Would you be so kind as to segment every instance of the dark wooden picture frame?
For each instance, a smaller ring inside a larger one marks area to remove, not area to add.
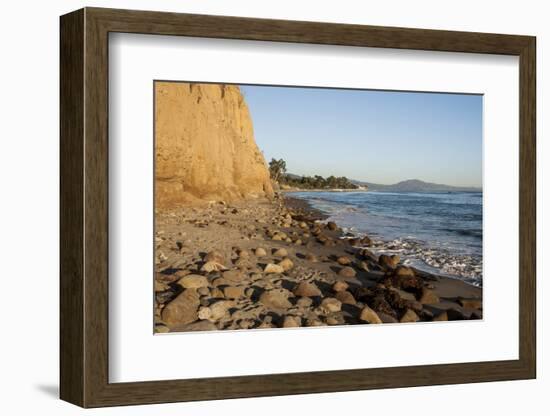
[[[535,37],[306,22],[92,8],[85,8],[60,17],[60,60],[61,207],[60,278],[60,395],[62,399],[83,407],[92,407],[327,392],[536,378],[536,274],[536,179],[535,174],[536,44]],[[519,359],[515,360],[300,373],[125,383],[109,383],[108,374],[108,100],[108,37],[110,32],[116,32],[354,46],[511,55],[519,56],[520,73],[519,110],[520,197],[519,218],[520,247],[519,254]]]

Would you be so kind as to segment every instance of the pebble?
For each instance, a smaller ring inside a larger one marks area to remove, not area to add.
[[[294,266],[293,262],[288,258],[285,258],[279,262],[278,265],[282,267],[285,272],[293,268]]]
[[[209,252],[203,257],[204,262],[210,262],[210,261],[223,264],[225,261],[223,254],[220,251],[214,250]]]
[[[312,304],[313,302],[311,298],[307,297],[300,297],[295,304],[301,308],[309,308]]]
[[[265,266],[264,271],[266,273],[274,273],[279,274],[284,273],[284,268],[281,266],[276,264],[270,263]]]
[[[403,315],[400,320],[400,323],[408,323],[415,322],[419,321],[420,318],[418,316],[412,309],[407,309],[407,310]]]
[[[347,304],[354,305],[356,304],[356,300],[350,292],[343,290],[345,291],[340,291],[336,293],[335,297],[343,304]]]
[[[350,278],[357,276],[355,271],[352,267],[346,266],[339,270],[338,275],[343,277]]]
[[[274,289],[265,291],[259,298],[260,302],[269,308],[280,309],[289,309],[292,305],[288,299],[291,294],[288,290],[280,288]]]
[[[223,273],[223,278],[229,281],[234,282],[239,282],[243,280],[244,278],[244,273],[239,270],[228,270]]]
[[[283,248],[279,248],[273,252],[273,255],[277,257],[284,257],[288,256],[288,254],[287,250]]]
[[[380,324],[383,322],[382,321],[376,312],[366,305],[362,310],[359,318],[360,320],[368,322],[370,324]]]
[[[352,263],[352,261],[349,257],[345,256],[340,256],[337,258],[337,262],[338,264],[346,266]]]
[[[226,267],[222,264],[215,261],[208,261],[201,267],[201,271],[208,272],[221,271],[226,270]]]
[[[267,253],[265,249],[261,247],[257,247],[255,251],[255,255],[258,257],[263,257],[267,255]]]
[[[322,296],[322,292],[320,290],[315,284],[316,283],[304,282],[300,282],[293,290],[293,292],[295,296],[306,297],[313,297]]]
[[[186,289],[193,288],[203,288],[208,286],[208,280],[205,276],[193,274],[183,277],[176,283]]]
[[[307,255],[306,253],[305,259],[310,262],[318,262],[318,260],[316,256],[310,253],[308,253]]]
[[[321,309],[327,312],[328,313],[338,312],[341,310],[342,302],[335,298],[329,298],[331,297],[327,298],[324,298],[320,305]]]
[[[286,316],[283,323],[283,328],[300,327],[301,325],[300,318],[292,316]]]
[[[228,299],[238,299],[244,296],[244,289],[246,289],[242,286],[226,286],[223,290],[224,297]]]
[[[332,287],[333,291],[338,292],[347,290],[349,286],[346,282],[342,281],[336,281],[333,285]]]

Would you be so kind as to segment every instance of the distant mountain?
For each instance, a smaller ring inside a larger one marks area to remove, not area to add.
[[[471,187],[461,187],[430,183],[415,179],[412,179],[399,182],[395,184],[389,185],[378,184],[354,180],[351,181],[358,185],[367,186],[369,191],[394,192],[481,192],[481,188]]]

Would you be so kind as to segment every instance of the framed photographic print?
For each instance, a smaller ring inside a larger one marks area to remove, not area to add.
[[[61,399],[85,407],[92,407],[523,379],[536,377],[535,290],[535,37],[90,8],[61,16]]]

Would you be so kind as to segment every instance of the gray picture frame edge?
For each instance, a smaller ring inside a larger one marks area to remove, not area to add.
[[[327,392],[525,379],[536,378],[536,41],[535,37],[525,36],[293,21],[94,8],[84,8],[60,17],[60,399],[84,407],[93,407]],[[520,150],[520,179],[519,359],[515,360],[281,374],[109,384],[108,375],[108,46],[109,32],[117,32],[354,46],[511,55],[519,56],[520,65]]]

